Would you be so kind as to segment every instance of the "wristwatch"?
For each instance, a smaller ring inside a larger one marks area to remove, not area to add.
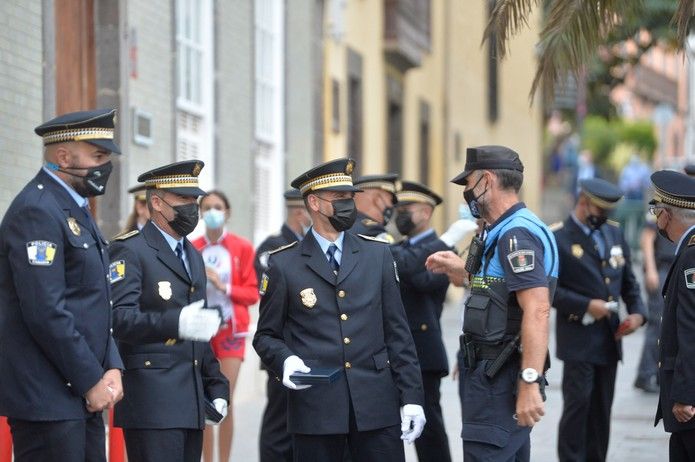
[[[519,376],[524,382],[529,384],[536,383],[541,383],[544,377],[535,370],[536,369],[530,368],[526,368],[520,372]]]

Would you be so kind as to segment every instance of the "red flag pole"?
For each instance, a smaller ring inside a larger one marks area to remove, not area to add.
[[[113,426],[113,409],[109,413],[109,462],[125,462],[125,447],[123,433],[122,429]],[[0,462],[4,462],[1,459]]]
[[[0,417],[0,462],[12,462],[12,441],[10,429],[6,417]]]

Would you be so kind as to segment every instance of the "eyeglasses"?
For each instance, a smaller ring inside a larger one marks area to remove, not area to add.
[[[656,211],[661,210],[665,208],[663,206],[651,205],[649,207],[649,213],[656,216],[659,213]]]

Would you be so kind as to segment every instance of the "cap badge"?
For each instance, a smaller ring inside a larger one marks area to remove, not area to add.
[[[201,164],[197,162],[196,162],[192,171],[192,176],[193,176],[197,177],[200,173],[202,169]]]
[[[81,229],[79,225],[74,217],[68,217],[67,220],[68,227],[69,227],[72,233],[76,236],[80,236],[81,234]]]
[[[345,172],[347,175],[351,175],[353,171],[354,166],[352,161],[349,161],[346,166],[345,171]]]
[[[167,300],[171,299],[172,295],[172,291],[171,284],[169,281],[162,281],[158,282],[158,292],[162,299]]]
[[[317,298],[314,292],[314,288],[305,288],[300,293],[301,298],[304,306],[310,309],[314,307],[317,301]]]

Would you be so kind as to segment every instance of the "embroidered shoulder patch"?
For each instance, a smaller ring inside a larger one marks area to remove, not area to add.
[[[686,286],[689,289],[695,289],[695,268],[689,268],[684,271]]]
[[[109,279],[111,284],[123,280],[125,277],[125,260],[119,260],[110,263],[109,268]]]
[[[530,271],[535,268],[535,251],[531,250],[517,250],[508,254],[507,258],[514,273],[521,273]]]
[[[695,236],[694,234],[689,240],[687,244],[688,247],[691,246],[695,245]]]
[[[38,239],[37,241],[31,241],[26,243],[27,255],[29,264],[36,266],[51,266],[54,260],[57,247],[55,243]]]
[[[262,297],[266,293],[269,281],[269,276],[268,278],[267,273],[263,273],[260,284],[259,285],[259,293]]]

